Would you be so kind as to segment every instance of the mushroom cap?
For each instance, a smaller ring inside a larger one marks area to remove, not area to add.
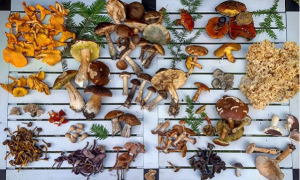
[[[204,105],[200,107],[195,111],[195,114],[199,114],[204,112],[206,108],[206,105]]]
[[[260,173],[260,174],[268,179],[273,180],[283,180],[284,176],[284,175],[281,170],[279,166],[274,160],[269,158],[266,156],[258,156],[256,159],[255,165],[257,169]]]
[[[220,39],[224,37],[227,33],[229,29],[229,25],[228,24],[225,17],[214,17],[210,19],[209,20],[205,28],[206,32],[211,38],[216,39]],[[217,25],[221,23],[225,25],[222,26],[219,26]],[[216,26],[220,28],[216,29]]]
[[[133,2],[131,3],[126,5],[127,13],[127,19],[134,19],[141,20],[143,17],[145,13],[144,5],[139,2]]]
[[[229,73],[225,73],[227,74],[224,74],[222,82],[223,81],[227,83],[228,82],[233,82],[234,78],[234,75]]]
[[[223,79],[224,73],[222,70],[218,69],[216,69],[213,74],[213,77],[220,80],[221,81]]]
[[[106,3],[106,7],[107,13],[114,21],[114,19],[118,19],[120,21],[124,21],[126,18],[126,8],[125,4],[122,1],[118,0],[110,0]],[[114,12],[117,11],[117,13],[115,13],[118,17],[116,18],[114,18]]]
[[[136,45],[140,42],[140,38],[138,34],[136,34],[132,36],[131,40],[134,45]]]
[[[99,85],[103,86],[108,84],[110,80],[109,78],[110,74],[110,70],[108,66],[104,63],[100,61],[94,61],[90,63],[88,69],[88,74],[89,78],[95,85]]]
[[[221,3],[217,6],[216,6],[215,10],[219,13],[225,16],[233,17],[239,14],[240,12],[245,11],[247,10],[246,5],[242,3],[237,1],[225,1]]]
[[[196,136],[197,134],[197,133],[193,131],[193,130],[189,128],[185,128],[185,129],[188,135],[189,134],[191,136]]]
[[[217,78],[213,79],[213,81],[211,83],[212,87],[215,89],[219,88],[221,84],[221,81],[218,79]]]
[[[294,116],[289,114],[285,115],[287,116],[287,120],[289,127],[288,125],[289,129],[288,129],[289,131],[298,130],[299,132],[299,124],[298,119]]]
[[[122,71],[124,72],[120,73],[119,77],[121,78],[125,77],[130,78],[131,76],[132,75],[128,72],[126,71]]]
[[[124,153],[123,153],[118,157],[118,161],[123,162],[121,163],[126,163],[127,162],[131,159],[131,155],[130,155],[126,152]]]
[[[124,148],[132,154],[135,154],[137,150],[137,145],[135,143],[131,142],[127,142],[126,144],[125,142]]]
[[[137,79],[133,79],[130,81],[133,85],[140,86],[141,84],[141,82]]]
[[[263,132],[266,134],[268,134],[274,136],[282,136],[283,134],[283,132],[279,127],[275,126],[270,126],[272,127],[265,128]]]
[[[105,115],[104,119],[110,119],[117,118],[123,115],[125,113],[122,111],[118,110],[114,110],[109,112]]]
[[[289,138],[294,141],[298,143],[299,143],[299,130],[293,129],[290,133]]]
[[[71,48],[70,52],[73,58],[78,61],[81,62],[81,50],[84,49],[89,49],[90,51],[90,61],[92,61],[98,58],[100,53],[100,48],[98,44],[92,41],[84,40],[77,40],[71,47]]]
[[[138,79],[144,80],[148,82],[150,82],[152,78],[152,76],[148,74],[144,73],[142,75],[141,73],[138,77]]]
[[[225,140],[222,140],[218,138],[214,138],[216,139],[213,139],[213,142],[218,145],[223,146],[228,146],[229,144],[229,142]]]
[[[203,47],[204,46],[194,45],[189,45],[188,47],[187,45],[185,50],[186,52],[195,56],[204,56],[208,54],[208,52],[207,48]]]
[[[112,148],[115,150],[120,150],[124,148],[122,147],[116,146]]]
[[[120,53],[119,58],[120,60],[124,60],[126,56],[129,56],[132,50],[130,48],[126,48]]]
[[[178,69],[172,68],[173,69],[169,69],[158,72],[152,79],[151,82],[152,86],[156,88],[158,90],[164,90],[168,91],[168,84],[172,83],[175,89],[179,89],[181,87],[186,83],[187,79],[186,75],[184,71]]]
[[[77,70],[67,70],[57,77],[53,85],[53,89],[59,89],[61,88],[73,78],[77,74]]]
[[[119,60],[116,64],[116,66],[119,70],[123,70],[127,69],[128,65],[127,64],[124,60]]]
[[[152,53],[153,53],[157,50],[154,48],[155,47],[151,45],[147,45],[142,48],[147,52]]]
[[[156,93],[156,89],[152,86],[150,86],[146,89],[154,93]]]
[[[253,16],[252,13],[251,13],[247,11],[239,13],[236,17],[235,22],[235,23],[240,26],[246,25],[250,24],[253,20]]]
[[[141,30],[141,33],[148,24],[142,21],[135,19],[127,19],[124,23],[129,27],[135,29],[133,28],[137,28],[140,32]]]
[[[244,169],[243,165],[240,163],[238,162],[234,164],[233,163],[232,167],[242,169]]]
[[[145,39],[151,43],[154,44],[166,45],[167,44],[170,42],[171,38],[169,31],[162,25],[160,24],[154,23],[149,25],[144,29],[143,34],[144,39]]]
[[[116,25],[112,23],[108,22],[100,22],[96,27],[94,30],[95,34],[97,34],[99,36],[104,36],[106,32],[107,33],[109,34],[115,31],[116,29]]]
[[[246,116],[249,111],[248,105],[246,104],[238,98],[231,96],[229,96],[225,95],[225,96],[217,101],[216,105],[216,109],[220,117],[227,120],[231,119],[236,121],[240,121],[241,120]]]
[[[211,125],[207,125],[205,126],[204,126],[202,130],[203,134],[207,136],[211,136],[215,135],[215,128]]]
[[[194,85],[198,87],[198,88],[203,90],[206,91],[210,91],[209,87],[204,84],[199,82],[195,82]]]
[[[217,57],[221,57],[220,58],[224,56],[227,50],[228,51],[239,51],[241,49],[241,45],[236,43],[228,43],[224,44],[214,51],[214,55]]]
[[[252,143],[248,145],[246,149],[246,153],[249,154],[250,154],[254,151],[256,144],[254,143]]]
[[[163,90],[159,90],[158,93],[163,99],[167,99],[168,96],[167,91]]]
[[[145,13],[143,19],[144,21],[148,21],[152,19],[155,20],[153,19],[158,19],[160,17],[160,13],[156,11],[149,11]]]
[[[172,130],[175,130],[179,133],[177,134],[182,134],[183,130],[183,129],[181,125],[173,125]]]
[[[142,47],[150,44],[148,41],[143,38],[140,38],[140,42],[136,45]]]
[[[153,45],[156,50],[156,52],[157,50],[159,54],[164,55],[165,55],[165,51],[163,47],[159,44],[155,44]]]
[[[102,86],[95,85],[91,85],[91,86],[86,87],[84,91],[84,93],[93,93],[95,95],[105,96],[112,97],[112,94],[110,90],[109,89]]]
[[[141,123],[135,115],[128,113],[124,114],[119,118],[119,120],[120,122],[125,121],[125,123],[131,126],[133,126],[140,125]]]
[[[134,34],[133,30],[129,27],[127,25],[119,24],[118,24],[116,28],[116,33],[119,37],[124,38],[129,38],[133,36]]]
[[[139,142],[138,141],[138,146],[140,150],[142,153],[146,153],[145,146]]]

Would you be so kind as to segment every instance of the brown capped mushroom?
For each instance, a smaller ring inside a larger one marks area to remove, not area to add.
[[[94,61],[90,63],[88,69],[88,74],[89,78],[95,85],[99,85],[103,86],[107,85],[110,81],[109,77],[110,75],[110,70],[108,66],[104,63],[100,61]]]
[[[140,57],[142,64],[146,61],[147,61],[148,58],[150,58],[150,56],[157,50],[153,47],[155,46],[149,45],[145,45],[147,46],[142,47],[142,52]],[[147,52],[147,54],[145,58],[144,57],[144,53]]]
[[[119,70],[123,70],[127,69],[128,65],[127,64],[124,60],[119,60],[116,64],[116,66]]]
[[[76,130],[76,126],[75,125],[71,125],[69,129],[68,128],[68,132],[71,132]]]
[[[283,135],[283,131],[278,127],[277,126],[277,125],[279,121],[279,117],[277,115],[273,115],[271,123],[271,126],[267,128],[266,127],[263,131],[263,133],[269,134],[273,136],[281,136]]]
[[[141,32],[143,32],[145,28],[148,24],[144,22],[134,19],[127,19],[124,23],[129,27],[133,29],[133,32],[135,35],[138,34],[139,30]]]
[[[188,75],[192,74],[193,70],[194,70],[194,66],[199,67],[197,68],[202,69],[202,66],[198,63],[193,61],[193,58],[190,56],[188,56],[185,62],[186,68],[189,70],[187,74]]]
[[[106,7],[107,13],[112,19],[116,24],[120,24],[120,22],[125,20],[126,18],[126,9],[125,5],[122,1],[118,0],[108,0],[106,4]]]
[[[155,20],[159,19],[160,15],[160,13],[156,11],[148,11],[148,13],[147,11],[143,17],[143,19],[145,22],[149,22],[149,20],[152,25],[155,21]]]
[[[228,61],[234,63],[236,61],[232,54],[232,51],[239,51],[241,49],[241,45],[234,43],[226,43],[228,44],[224,44],[221,46],[216,50],[215,50],[214,54],[216,57],[223,58],[225,54],[227,57]]]
[[[153,77],[148,74],[144,73],[140,75],[139,74],[138,79],[142,80],[142,82],[139,88],[138,94],[135,100],[136,101],[134,102],[141,103],[143,95],[143,91],[146,84],[148,82],[150,83],[152,78]]]
[[[233,17],[244,11],[248,10],[247,9],[245,5],[245,4],[242,3],[238,1],[225,1],[221,3],[217,6],[216,6],[215,10],[219,13],[225,16]]]
[[[249,154],[251,154],[255,151],[268,154],[276,155],[280,153],[280,150],[276,148],[270,149],[258,147],[257,148],[255,143],[250,143],[247,147],[246,149],[246,153]]]
[[[242,12],[237,15],[235,19],[235,23],[239,26],[249,25],[252,21],[253,23],[253,17],[252,13],[251,13],[247,11],[243,12]]]
[[[150,44],[148,41],[143,38],[140,38],[140,42],[136,45],[140,47],[141,47],[141,53],[139,57],[140,60],[143,60],[144,58],[144,52],[146,52],[142,49],[145,49],[143,48]],[[153,53],[155,51],[154,49]]]
[[[84,132],[81,136],[82,137],[78,139],[81,141],[82,141],[88,137],[88,133]]]
[[[128,95],[128,80],[131,76],[130,73],[129,73],[125,71],[124,71],[118,76],[123,79],[123,93],[121,94],[125,95]]]
[[[147,88],[148,92],[148,93],[145,98],[141,101],[141,106],[143,110],[143,107],[151,96],[153,94],[151,93],[156,93],[156,89],[152,86],[150,86]]]
[[[141,85],[140,81],[137,79],[132,79],[130,82],[133,84],[130,92],[128,95],[128,96],[123,105],[124,106],[128,108],[131,106],[131,103],[134,96],[135,92],[137,88],[137,87]]]
[[[152,100],[148,103],[146,105],[142,106],[142,108],[148,110],[148,111],[152,111],[158,104],[161,100],[166,99],[167,99],[167,95],[168,96],[166,91],[164,90],[159,90],[158,93],[157,97]]]
[[[251,124],[252,120],[250,116],[246,115],[241,121],[242,121],[240,125],[239,126],[234,128],[233,130],[232,128],[232,133],[235,133],[239,130],[245,126],[249,126]]]
[[[154,49],[155,47],[155,51],[154,54],[153,52],[151,56],[143,61],[142,64],[146,69],[148,69],[153,59],[157,54],[158,53],[162,55],[165,55],[165,52],[163,47],[159,44],[153,44]]]
[[[190,45],[186,47],[185,51],[190,54],[193,55],[194,55],[193,62],[196,63],[197,61],[198,56],[204,56],[208,54],[208,50],[205,47],[197,45]],[[193,71],[194,66],[192,66],[189,70],[189,74],[191,74]],[[198,68],[202,69],[202,66],[201,65],[196,67],[198,67]]]
[[[298,120],[295,116],[288,114],[287,117],[287,124],[285,124],[285,128],[289,130],[290,133],[289,138],[294,141],[298,143],[299,143],[299,124]]]
[[[141,67],[134,61],[133,61],[129,56],[132,50],[129,48],[124,49],[121,53],[119,57],[120,59],[121,60],[126,60],[131,66],[137,76],[138,76],[143,73],[143,71]]]
[[[128,142],[124,144],[124,148],[130,153],[133,155],[136,153],[138,148],[136,144],[132,142]]]
[[[149,173],[146,173],[144,177],[145,177],[146,180],[155,180],[155,176],[157,172],[158,171],[154,170],[151,169],[147,172]]]
[[[112,136],[116,135],[120,130],[121,132],[121,125],[118,118],[124,114],[122,111],[118,110],[114,110],[109,112],[105,115],[104,119],[111,119],[112,123]]]
[[[244,169],[243,165],[240,163],[236,163],[231,166],[234,167],[236,170],[236,176],[239,177],[241,176],[241,171],[240,173],[241,169]]]
[[[135,115],[128,113],[126,113],[121,116],[119,120],[120,122],[125,121],[125,124],[121,133],[121,136],[124,137],[129,138],[131,134],[131,130],[132,126],[140,125],[141,123]]]
[[[133,19],[142,20],[143,17],[145,13],[145,10],[143,4],[139,2],[133,2],[131,3],[126,5],[127,13],[127,19]]]
[[[197,91],[193,97],[193,102],[196,102],[198,98],[203,90],[205,91],[209,91],[210,93],[210,91],[209,87],[204,84],[199,82],[195,82],[194,85],[196,85],[198,87]]]

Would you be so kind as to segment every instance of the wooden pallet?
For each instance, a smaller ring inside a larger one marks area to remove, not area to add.
[[[84,141],[72,144],[63,137],[70,125],[79,122],[84,122],[87,130],[94,123],[100,123],[106,126],[111,134],[111,121],[104,120],[104,115],[111,110],[116,109],[135,114],[142,122],[141,126],[133,127],[133,136],[127,139],[120,137],[109,137],[103,141],[98,141],[98,144],[106,145],[106,149],[110,151],[105,159],[104,166],[109,167],[113,166],[116,154],[112,149],[116,145],[120,146],[129,141],[143,143],[148,153],[139,155],[126,174],[126,179],[137,180],[144,179],[144,169],[158,169],[158,179],[163,180],[189,180],[200,179],[200,172],[190,169],[187,159],[195,154],[197,147],[205,148],[208,142],[211,142],[214,137],[201,136],[197,137],[197,145],[188,144],[188,153],[184,159],[179,153],[164,154],[156,150],[158,139],[156,135],[151,134],[150,130],[155,128],[159,122],[170,119],[171,125],[178,123],[185,115],[185,105],[182,105],[179,116],[175,119],[167,114],[168,105],[170,98],[162,101],[157,108],[150,112],[140,110],[140,106],[133,103],[129,110],[121,106],[127,97],[122,95],[122,82],[119,76],[120,71],[115,67],[115,61],[110,60],[107,45],[101,52],[99,60],[104,62],[109,66],[112,73],[110,83],[106,86],[112,89],[113,98],[103,98],[103,103],[101,111],[93,121],[86,121],[82,114],[73,112],[68,106],[69,98],[66,90],[51,90],[51,95],[47,96],[32,90],[29,95],[21,98],[16,98],[1,89],[0,94],[0,143],[9,137],[1,130],[7,127],[14,130],[18,124],[22,126],[21,122],[33,121],[34,125],[44,128],[39,139],[52,143],[48,162],[37,162],[30,164],[18,173],[16,169],[11,167],[8,162],[11,158],[6,161],[2,160],[9,150],[5,147],[0,145],[0,169],[6,169],[6,180],[30,180],[37,177],[44,180],[77,180],[85,178],[72,174],[68,162],[63,164],[63,169],[51,169],[53,159],[59,156],[59,151],[73,151],[85,146],[86,141],[92,142],[94,138],[90,137]],[[229,179],[257,180],[264,179],[255,168],[255,158],[261,153],[246,154],[245,149],[248,144],[253,142],[263,147],[271,148],[276,147],[283,150],[290,141],[286,129],[283,137],[270,137],[260,132],[270,125],[270,120],[273,114],[277,114],[280,118],[279,127],[283,129],[285,122],[285,115],[291,113],[299,118],[299,94],[295,98],[285,103],[275,103],[267,106],[265,110],[256,110],[251,107],[249,114],[253,119],[252,124],[245,128],[244,136],[240,140],[233,142],[227,147],[216,146],[219,155],[226,162],[227,170],[215,176],[214,180]],[[202,71],[196,68],[193,74],[189,77],[188,81],[178,92],[180,98],[184,104],[186,95],[192,96],[196,91],[193,83],[197,81],[203,82],[211,87],[212,73],[217,67],[226,72],[235,74],[234,89],[225,93],[223,90],[212,90],[201,95],[196,106],[207,104],[207,113],[215,125],[219,118],[214,106],[217,100],[226,94],[241,98],[244,102],[250,103],[238,89],[240,82],[246,71],[246,64],[245,55],[249,46],[253,43],[270,38],[265,34],[261,34],[249,42],[242,38],[237,38],[234,42],[241,43],[242,49],[238,52],[234,52],[238,62],[232,64],[226,60],[216,59],[212,52],[224,43],[233,42],[228,35],[222,39],[211,39],[204,31],[197,40],[196,44],[205,46],[209,51],[208,55],[198,59],[203,66]],[[5,63],[1,56],[0,63],[0,82],[5,83],[9,82],[7,75],[11,75],[15,77],[25,76],[42,70],[46,72],[45,82],[52,87],[54,81],[58,75],[62,73],[62,65],[59,63],[52,67],[33,59],[29,59],[28,65],[23,68],[17,68]],[[11,108],[16,106],[20,107],[28,103],[39,103],[46,112],[53,110],[58,111],[62,108],[67,114],[68,124],[58,127],[49,123],[47,114],[32,119],[30,115],[12,116],[8,115]],[[299,39],[299,13],[287,13],[285,9],[285,0],[280,0],[278,9],[284,20],[284,24],[287,28],[283,31],[279,31],[273,22],[274,31],[279,38],[273,41],[279,48],[286,40],[295,41]],[[6,19],[10,12],[19,12],[24,15],[22,0],[11,0],[11,11],[0,11],[0,52],[6,47],[6,37],[4,32],[8,31],[5,27]],[[203,18],[195,22],[195,28],[203,28],[211,17],[221,16],[214,11],[214,7],[224,0],[204,0],[203,4],[196,12],[203,14]],[[297,145],[297,150],[290,156],[280,163],[286,180],[293,180],[293,169],[299,169],[299,146]],[[143,71],[152,75],[161,67],[169,68],[171,55],[166,46],[166,56],[157,55],[149,69]],[[165,6],[168,12],[172,12],[171,19],[179,18],[178,10],[181,6],[179,0],[156,0],[156,11]],[[249,11],[268,8],[273,5],[273,0],[239,0],[245,3]],[[102,173],[91,177],[91,180],[98,179],[116,179],[116,173],[105,169]],[[234,176],[234,170],[231,165],[236,162],[241,162],[247,169],[243,170],[241,179]],[[46,7],[50,4],[54,4],[54,0],[45,1],[25,0],[28,5],[34,5],[38,3]],[[69,69],[78,69],[80,63],[69,57],[66,61]],[[168,160],[183,168],[177,173],[173,173],[168,164]],[[138,59],[140,48],[138,46],[131,54],[132,59]],[[259,24],[265,16],[260,17],[254,17],[255,27],[259,29]],[[83,94],[83,90],[80,90],[85,100],[89,100],[90,94]],[[185,69],[183,62],[177,64],[178,68]],[[94,0],[86,0],[85,4],[91,4]],[[114,33],[111,38],[116,41],[117,37]],[[135,0],[124,0],[129,3]],[[126,70],[133,73],[132,68]],[[65,0],[57,0],[62,3]]]

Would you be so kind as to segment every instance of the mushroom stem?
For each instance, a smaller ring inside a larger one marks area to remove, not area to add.
[[[179,112],[180,108],[179,104],[179,100],[178,95],[175,89],[173,84],[170,83],[168,86],[168,90],[171,95],[171,101],[168,112],[171,117],[171,115],[176,116]]]
[[[279,156],[275,158],[275,162],[278,163],[279,163],[284,159],[296,149],[296,148],[293,144],[289,144],[288,146]]]
[[[164,124],[163,123],[159,123],[157,127],[153,130],[151,130],[152,134],[157,134],[157,132]]]
[[[241,169],[240,168],[236,168],[236,176],[239,177],[241,176]]]
[[[128,108],[131,106],[131,103],[135,93],[137,86],[135,85],[133,85],[129,94],[128,95],[128,96],[123,105],[124,106]]]
[[[131,125],[127,124],[125,124],[121,133],[121,136],[124,137],[129,138],[131,134]]]
[[[66,89],[68,92],[70,99],[70,108],[76,112],[81,112],[84,108],[85,102],[79,91],[70,83],[72,82],[69,82],[65,84]]]
[[[244,127],[247,122],[245,121],[243,121],[239,126],[233,129],[232,128],[232,133],[236,133],[236,132]]]
[[[172,142],[173,141],[169,139],[166,146],[163,150],[164,153],[168,154],[169,152],[169,147],[171,146]]]
[[[139,57],[139,59],[143,62],[145,50],[144,48],[146,47],[144,45],[141,49],[141,53]]]
[[[157,50],[153,53],[152,54],[152,55],[148,58],[143,61],[143,63],[142,63],[145,68],[148,69],[154,57],[157,55],[158,51]]]
[[[234,127],[234,121],[232,119],[228,119],[228,124],[230,129],[233,129]]]
[[[116,135],[120,130],[121,132],[121,125],[118,119],[119,118],[113,118],[112,121],[112,128],[113,132],[112,130],[112,136]]]
[[[163,99],[162,96],[158,95],[155,99],[151,100],[149,103],[144,106],[143,105],[143,109],[145,109],[149,111],[151,111],[157,106],[159,102]]]
[[[151,96],[152,95],[152,91],[149,91],[145,98],[140,102],[142,107],[143,109],[143,107]]]
[[[140,59],[143,61],[141,61],[143,66],[146,62],[151,56],[151,52],[147,52],[147,54],[145,58]],[[142,56],[144,57],[144,55]],[[144,51],[145,51],[145,50],[144,49]],[[154,54],[154,53],[153,52],[153,54]]]
[[[227,128],[223,128],[222,131],[221,136],[220,134],[220,139],[223,140],[224,140],[228,133],[228,132]]]
[[[125,59],[131,66],[137,76],[138,76],[143,73],[143,71],[141,67],[134,61],[130,58],[131,57],[126,56]]]
[[[187,133],[185,132],[184,132],[181,134],[180,135],[172,144],[172,145],[176,146],[178,143],[180,141],[186,137]]]
[[[194,95],[192,100],[194,101],[192,102],[196,102],[198,98],[202,91],[201,87],[200,89],[199,87],[197,91],[195,94],[196,95]]]
[[[105,35],[107,42],[107,43],[109,47],[109,52],[111,56],[112,61],[113,60],[116,60],[117,54],[116,50],[113,43],[109,33],[106,32]]]
[[[101,101],[102,97],[98,95],[93,94],[88,102],[85,106],[84,108],[84,112],[83,113],[86,118],[87,119],[91,119],[95,117],[100,111],[101,107]]]
[[[88,68],[90,61],[90,49],[82,49],[81,52],[81,64],[78,70],[78,72],[75,77],[75,83],[80,87],[84,88],[88,86],[88,81],[89,83],[88,76]]]
[[[277,127],[279,121],[279,117],[276,115],[275,114],[272,118],[271,125],[271,127]]]
[[[143,93],[144,88],[147,82],[146,80],[143,80],[139,88],[138,94],[135,100],[136,101],[134,102],[141,103],[142,99]]]
[[[123,93],[121,94],[125,95],[128,95],[128,78],[127,77],[123,77]]]

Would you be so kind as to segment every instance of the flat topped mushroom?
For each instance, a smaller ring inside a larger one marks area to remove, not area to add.
[[[79,68],[75,78],[75,82],[79,87],[83,87],[83,88],[87,87],[88,83],[88,74],[87,74],[89,63],[94,60],[98,58],[100,54],[100,48],[98,44],[92,41],[81,40],[77,40],[71,47],[71,48],[70,52],[73,58],[78,61],[82,63],[81,64]]]
[[[149,25],[144,29],[143,34],[144,39],[145,39],[151,43],[156,44],[165,45],[169,43],[171,39],[170,33],[169,32],[164,26],[160,24],[154,23]]]
[[[217,6],[216,6],[215,10],[219,13],[225,16],[233,17],[239,14],[240,12],[245,11],[247,10],[246,5],[238,1],[225,1],[221,3]]]
[[[116,29],[116,33],[119,37],[124,38],[129,38],[133,36],[134,34],[133,30],[128,26],[126,25],[121,24],[117,25]]]
[[[122,138],[123,137],[128,137],[126,138],[130,137],[131,133],[131,127],[133,126],[140,125],[141,123],[138,118],[134,115],[129,113],[125,113],[127,114],[122,115],[119,120],[120,122],[125,121],[125,124],[121,133]]]
[[[216,39],[220,39],[224,37],[227,33],[229,29],[229,26],[227,22],[226,21],[226,17],[212,17],[208,22],[205,28],[206,30],[206,32],[211,38]]]
[[[125,20],[126,18],[126,9],[125,5],[122,1],[116,0],[108,0],[107,4],[106,2],[106,7],[107,13],[112,19],[116,24],[120,24],[120,22]]]
[[[133,19],[142,20],[143,17],[145,13],[145,10],[143,4],[139,2],[133,2],[131,3],[126,5],[127,13],[127,19]]]
[[[176,116],[179,112],[179,98],[177,93],[176,90],[183,86],[186,83],[187,79],[185,72],[181,71],[183,70],[175,69],[168,69],[159,72],[152,78],[151,82],[152,86],[156,88],[158,90],[165,90],[170,92],[171,96],[171,102],[169,110],[169,115],[171,115]]]
[[[104,119],[111,119],[112,121],[112,136],[113,136],[119,132],[120,130],[121,132],[121,125],[118,119],[118,118],[124,114],[124,112],[119,110],[114,110],[109,112],[105,115]]]

